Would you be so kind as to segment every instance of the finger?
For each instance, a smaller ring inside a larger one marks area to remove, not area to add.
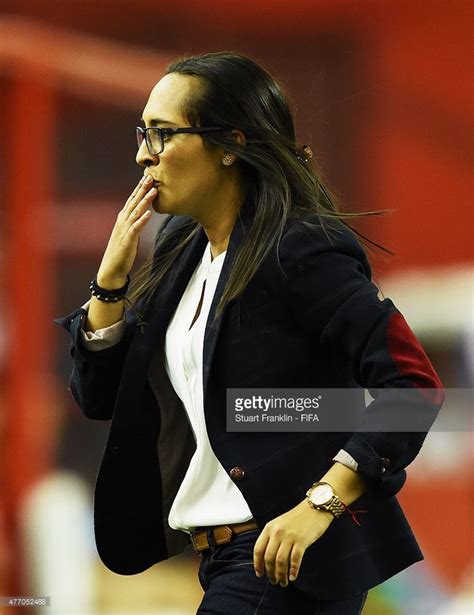
[[[143,184],[146,178],[146,177],[144,174],[140,179],[138,183],[132,193],[131,196],[135,196],[138,191]]]
[[[148,220],[151,216],[151,212],[150,210],[146,210],[141,216],[141,217],[132,224],[129,230],[130,234],[135,235],[140,232],[143,227]]]
[[[143,179],[143,181],[138,187],[135,193],[131,195],[131,196],[127,202],[125,209],[126,213],[129,214],[130,210],[139,203],[146,194],[148,190],[152,187],[153,181],[151,177],[147,177]]]
[[[293,545],[292,543],[281,543],[279,548],[276,554],[275,563],[275,572],[276,580],[282,587],[286,587],[288,584],[288,574],[290,555]]]
[[[134,197],[136,196],[145,179],[145,176],[142,176],[132,192],[127,199],[124,205],[123,209],[127,209],[126,208]]]
[[[305,549],[298,545],[299,544],[294,544],[291,551],[290,560],[290,573],[289,580],[293,581],[297,578],[300,568]]]
[[[125,203],[124,210],[126,211],[137,204],[143,197],[153,184],[153,179],[149,176],[144,176],[141,180]]]
[[[275,566],[276,555],[279,549],[280,545],[280,541],[275,538],[271,538],[266,548],[264,556],[264,560],[266,573],[268,578],[272,584],[277,584],[276,573],[276,564]]]
[[[128,213],[128,221],[133,223],[136,219],[136,218],[142,214],[144,209],[150,206],[152,202],[155,197],[157,192],[156,188],[153,187],[147,192],[139,202],[135,203],[133,208]]]
[[[264,556],[266,547],[268,543],[269,537],[266,533],[262,532],[259,536],[254,546],[253,556],[254,562],[254,567],[257,578],[263,576],[264,572]]]

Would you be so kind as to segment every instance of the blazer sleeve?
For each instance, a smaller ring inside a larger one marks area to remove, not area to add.
[[[99,350],[91,350],[85,342],[83,334],[83,326],[87,317],[87,311],[83,307],[75,310],[66,316],[55,319],[53,323],[63,327],[71,337],[69,352],[73,360],[73,367],[69,382],[69,389],[84,415],[88,418],[99,420],[110,420],[113,414],[125,360],[138,323],[136,314],[128,309],[124,310],[126,323],[124,335],[120,341],[112,346]],[[174,228],[181,226],[180,217],[168,216],[159,230],[155,239],[154,260],[169,246],[167,240]]]
[[[325,233],[318,225],[310,227],[301,222],[295,222],[281,238],[279,252],[287,298],[293,316],[307,333],[318,338],[323,347],[334,360],[334,366],[341,375],[341,382],[355,382],[354,386],[366,388],[374,399],[364,414],[361,428],[351,436],[342,448],[357,462],[358,471],[364,475],[370,494],[376,499],[389,498],[400,490],[406,479],[406,468],[416,456],[444,401],[443,386],[426,354],[401,313],[390,299],[379,300],[377,286],[372,282],[370,265],[364,250],[352,232],[341,223],[332,223],[334,227]],[[386,430],[386,417],[393,419],[394,413],[399,413],[400,422],[410,414],[410,425],[413,424],[414,413],[419,413],[421,427],[415,431]]]
[[[99,420],[110,420],[112,417],[124,363],[136,325],[136,318],[132,315],[127,315],[126,331],[124,337],[116,344],[108,348],[98,351],[89,350],[84,342],[82,329],[87,317],[87,311],[83,308],[79,308],[66,316],[55,319],[53,322],[63,327],[71,336],[69,352],[73,360],[73,367],[69,382],[69,389],[82,412],[87,418]]]

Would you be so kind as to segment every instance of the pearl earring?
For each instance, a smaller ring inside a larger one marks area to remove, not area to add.
[[[227,154],[223,159],[223,164],[227,166],[231,165],[233,161],[233,157],[231,155]]]

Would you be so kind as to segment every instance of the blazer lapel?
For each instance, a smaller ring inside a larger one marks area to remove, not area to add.
[[[187,246],[172,271],[168,273],[158,291],[150,313],[150,321],[148,325],[147,339],[151,340],[152,347],[163,348],[167,328],[191,277],[201,258],[208,241],[205,231],[201,226],[195,236]],[[235,223],[230,237],[226,254],[206,323],[203,353],[203,387],[204,399],[206,393],[211,365],[225,310],[215,321],[214,318],[218,304],[230,274],[231,268],[238,249],[244,237],[247,228],[251,221],[252,211],[251,205],[246,203],[242,208],[240,214]]]
[[[217,341],[220,333],[222,322],[226,309],[214,320],[217,307],[229,277],[232,265],[235,259],[238,249],[244,238],[246,230],[250,224],[252,212],[251,204],[246,204],[241,210],[240,214],[235,223],[230,238],[226,254],[208,316],[205,330],[203,354],[203,395],[205,400],[206,394],[213,357]]]
[[[199,227],[198,231],[175,264],[171,271],[166,274],[158,290],[149,313],[149,320],[147,336],[153,348],[163,348],[167,328],[191,277],[201,258],[208,240],[203,228]]]

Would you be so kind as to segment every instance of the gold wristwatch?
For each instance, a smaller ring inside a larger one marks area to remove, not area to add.
[[[346,510],[345,506],[335,493],[331,485],[325,482],[315,482],[308,490],[306,494],[309,505],[314,509],[328,511],[337,519]]]

